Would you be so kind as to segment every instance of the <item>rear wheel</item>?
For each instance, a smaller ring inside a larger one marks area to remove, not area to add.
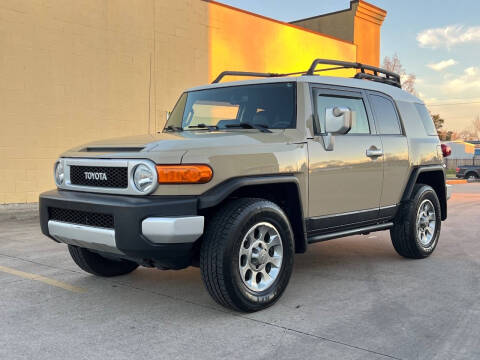
[[[245,198],[231,201],[218,211],[209,221],[205,232],[201,250],[200,265],[203,281],[208,291],[215,301],[222,305],[236,310],[249,312],[261,310],[275,303],[280,297],[288,284],[293,268],[294,246],[292,229],[286,215],[275,203],[261,199]]]
[[[135,270],[139,266],[137,263],[127,260],[121,259],[115,260],[104,257],[87,249],[71,245],[69,245],[68,248],[71,256],[75,263],[83,270],[91,274],[99,276],[108,277],[123,275],[127,274]]]
[[[395,221],[394,227],[390,230],[393,246],[399,255],[409,258],[419,259],[427,257],[432,254],[437,245],[440,233],[441,225],[441,212],[439,200],[433,188],[427,185],[417,184],[414,188],[411,200],[403,204]]]

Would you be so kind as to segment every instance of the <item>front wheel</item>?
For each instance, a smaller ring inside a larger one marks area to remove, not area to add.
[[[115,260],[104,257],[87,249],[71,245],[67,245],[71,256],[75,263],[83,270],[91,274],[99,276],[108,277],[123,275],[127,274],[135,270],[139,266],[137,263],[127,260],[121,259]]]
[[[402,205],[396,220],[394,226],[390,231],[392,243],[397,253],[404,257],[418,259],[425,258],[432,254],[437,245],[440,234],[441,224],[441,212],[439,200],[433,188],[427,185],[417,184],[414,188],[411,199]]]
[[[292,230],[288,219],[284,212],[275,204],[266,200],[250,198],[244,198],[231,201],[224,206],[210,219],[205,232],[201,249],[200,264],[203,281],[209,293],[217,303],[236,310],[248,312],[257,311],[270,306],[278,300],[287,286],[293,269],[294,245]]]

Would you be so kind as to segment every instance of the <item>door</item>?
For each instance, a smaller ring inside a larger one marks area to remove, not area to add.
[[[307,224],[308,230],[312,232],[320,229],[340,227],[347,225],[367,223],[378,217],[383,175],[383,155],[380,137],[376,134],[375,125],[370,110],[366,106],[365,94],[361,91],[340,91],[327,89],[313,88],[313,101],[315,116],[315,136],[309,143],[309,220]],[[326,144],[325,123],[326,118],[334,107],[350,108],[352,115],[352,129],[345,135],[334,135],[334,142],[332,150],[327,150]]]
[[[380,203],[381,213],[381,217],[386,217],[393,216],[396,211],[396,205],[400,202],[409,174],[409,158],[408,143],[400,119],[399,114],[393,100],[383,94],[368,92],[368,98],[375,120],[377,132],[381,138],[384,155],[383,180],[384,179]]]

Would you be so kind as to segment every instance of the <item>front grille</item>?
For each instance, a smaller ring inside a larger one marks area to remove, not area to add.
[[[113,215],[109,214],[105,214],[82,211],[76,210],[57,208],[49,207],[49,220],[53,220],[81,225],[85,225],[104,228],[113,229],[114,227],[114,219]]]
[[[82,166],[72,165],[70,168],[70,180],[71,184],[76,185],[112,188],[128,188],[128,171],[127,167],[104,167]]]

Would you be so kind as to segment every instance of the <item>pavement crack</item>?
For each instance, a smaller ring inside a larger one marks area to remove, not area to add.
[[[172,300],[179,301],[192,305],[215,311],[221,313],[231,315],[235,317],[280,329],[286,332],[291,332],[296,334],[313,338],[319,340],[332,343],[354,349],[366,352],[391,359],[402,360],[402,359],[394,356],[365,348],[337,340],[325,337],[304,331],[262,320],[252,318],[229,310],[203,304],[166,294],[156,291],[139,287],[120,281],[106,278],[94,277],[94,279],[114,284],[135,290],[167,298]],[[85,274],[82,272],[69,269],[61,268],[27,259],[25,259],[15,256],[3,254],[0,253],[1,256],[26,262],[62,271],[66,271],[78,274]]]
[[[255,319],[250,318],[242,315],[240,317],[256,322],[274,327],[281,329],[301,335],[311,337],[320,340],[333,343],[347,347],[377,355],[392,359],[399,360],[403,359],[391,355],[379,352],[365,348],[350,344],[337,340],[324,337],[307,332],[276,324],[261,320]]]

